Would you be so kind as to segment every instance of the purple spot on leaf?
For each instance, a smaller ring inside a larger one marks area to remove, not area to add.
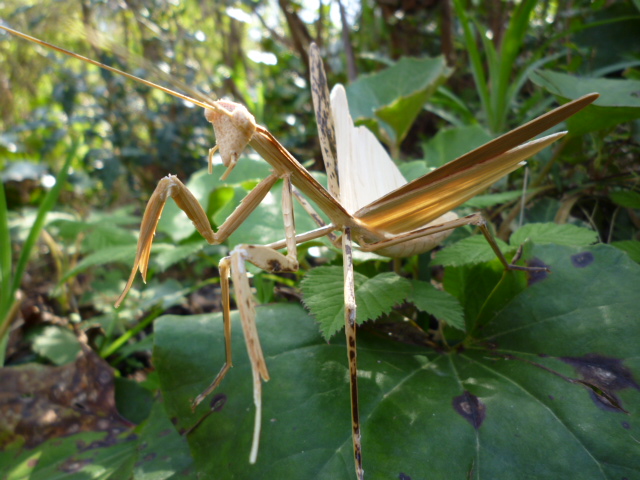
[[[629,369],[623,365],[622,360],[615,358],[602,356],[597,354],[588,354],[581,357],[561,357],[560,359],[574,368],[581,378],[577,382],[588,388],[594,403],[605,410],[620,412],[626,412],[616,394],[618,390],[629,388],[640,390],[640,385],[638,385]]]
[[[571,260],[574,267],[578,268],[582,268],[586,267],[591,264],[594,260],[594,255],[590,252],[583,252],[578,254],[571,256]]]
[[[531,285],[540,282],[544,280],[549,276],[549,272],[544,270],[539,270],[535,271],[528,271],[528,285]],[[549,265],[546,264],[540,259],[536,257],[527,262],[527,267],[544,268],[549,268]]]
[[[211,399],[210,404],[210,408],[212,412],[217,412],[221,411],[226,403],[228,397],[224,394],[217,394]]]
[[[461,396],[454,397],[452,404],[455,411],[468,421],[476,430],[480,428],[486,416],[486,406],[482,403],[478,397],[465,390]]]

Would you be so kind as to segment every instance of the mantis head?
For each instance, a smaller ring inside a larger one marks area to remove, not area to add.
[[[223,164],[228,168],[220,179],[225,180],[236,164],[241,153],[250,141],[256,129],[255,119],[244,106],[236,103],[225,101],[215,101],[216,109],[205,109],[205,117],[213,126],[216,137],[217,145],[210,151],[209,158],[209,170],[211,173],[212,167],[212,156],[216,149],[219,150]]]

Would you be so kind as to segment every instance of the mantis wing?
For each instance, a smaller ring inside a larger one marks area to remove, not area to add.
[[[370,130],[363,126],[355,127],[350,114],[345,88],[341,85],[336,85],[331,92],[331,108],[335,125],[338,174],[340,181],[340,201],[348,212],[352,213],[402,186],[407,182],[384,148]]]
[[[421,177],[407,184],[362,208],[354,215],[368,228],[394,233],[406,232],[424,225],[443,213],[454,208],[480,192],[505,175],[518,168],[523,161],[562,136],[562,134],[556,134],[526,143],[526,141],[568,118],[596,100],[599,94],[592,93],[564,105],[523,125]]]

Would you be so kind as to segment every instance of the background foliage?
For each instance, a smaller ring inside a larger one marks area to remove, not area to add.
[[[374,478],[507,478],[528,470],[533,477],[634,478],[640,474],[637,451],[639,390],[637,288],[640,272],[638,152],[640,17],[636,2],[612,1],[534,2],[441,0],[417,2],[168,2],[47,1],[30,4],[11,0],[0,3],[0,23],[157,82],[188,85],[210,95],[242,102],[320,181],[324,181],[309,89],[306,50],[311,40],[321,45],[330,84],[347,83],[353,116],[377,133],[409,180],[564,102],[591,91],[600,91],[601,100],[565,124],[570,134],[489,191],[459,208],[460,215],[481,209],[509,253],[524,243],[526,260],[550,264],[553,274],[543,279],[503,273],[483,241],[466,228],[455,232],[441,251],[395,262],[371,254],[357,257],[359,321],[383,317],[364,326],[360,338],[365,470]],[[225,245],[207,246],[172,202],[166,206],[154,245],[148,285],[137,283],[121,309],[112,308],[132,265],[141,210],[160,177],[177,173],[201,201],[216,228],[270,168],[250,151],[225,183],[219,180],[223,167],[206,174],[206,151],[215,142],[200,109],[2,32],[0,36],[0,353],[6,367],[0,370],[0,478],[196,478],[200,471],[213,478],[353,478],[345,352],[340,332],[341,310],[340,255],[324,240],[300,247],[301,272],[281,277],[252,270],[261,334],[273,379],[265,387],[263,438],[258,466],[248,465],[252,417],[249,369],[237,325],[234,334],[235,367],[208,404],[191,414],[188,403],[217,373],[223,353],[216,264],[237,242],[267,243],[283,237],[278,187]],[[314,227],[303,211],[295,211],[300,233]],[[297,305],[301,296],[313,317]],[[546,432],[542,443],[532,430]]]

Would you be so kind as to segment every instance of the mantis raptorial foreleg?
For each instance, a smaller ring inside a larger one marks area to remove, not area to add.
[[[142,221],[134,265],[125,289],[115,303],[116,307],[120,305],[131,287],[136,274],[139,270],[145,282],[153,238],[163,210],[167,200],[171,197],[176,203],[187,215],[201,235],[211,244],[219,244],[227,239],[261,202],[278,179],[278,175],[274,173],[260,182],[245,198],[238,207],[219,228],[218,232],[214,232],[211,227],[206,213],[195,197],[181,181],[175,175],[169,175],[161,180],[152,195],[145,210]]]

